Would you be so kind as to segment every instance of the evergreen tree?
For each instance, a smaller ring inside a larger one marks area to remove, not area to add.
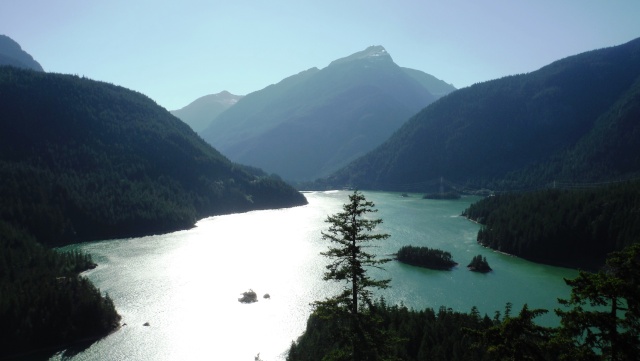
[[[561,318],[560,336],[565,340],[573,340],[573,347],[569,350],[572,355],[583,359],[624,360],[640,360],[640,244],[636,244],[622,251],[613,253],[608,257],[605,267],[597,273],[583,272],[574,280],[564,280],[573,288],[569,300],[559,299],[560,304],[573,308],[567,311],[557,309],[556,312]]]
[[[549,311],[542,309],[536,309],[530,310],[527,304],[525,304],[517,317],[510,317],[511,304],[507,304],[505,311],[505,317],[503,321],[485,330],[472,330],[471,333],[480,337],[481,340],[476,345],[486,350],[487,354],[491,360],[543,360],[552,359],[546,349],[552,333],[551,329],[540,326],[534,323],[533,319]]]
[[[386,263],[390,259],[380,259],[364,250],[373,241],[388,239],[388,234],[372,233],[376,226],[382,223],[382,219],[368,219],[366,214],[377,212],[372,202],[366,200],[362,193],[355,191],[349,198],[349,202],[343,206],[343,211],[327,217],[326,222],[330,224],[328,231],[322,233],[322,238],[336,244],[321,254],[331,260],[324,275],[324,280],[331,280],[346,283],[342,292],[336,296],[314,303],[317,312],[323,317],[339,320],[349,320],[345,323],[339,322],[335,323],[342,326],[338,330],[339,337],[336,341],[337,346],[328,358],[336,360],[370,360],[381,359],[388,344],[386,337],[377,325],[382,321],[376,314],[372,299],[372,290],[387,288],[390,280],[374,280],[367,273],[367,269],[371,267],[380,268],[380,265]]]

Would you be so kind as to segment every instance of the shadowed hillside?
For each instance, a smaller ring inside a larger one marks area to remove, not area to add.
[[[0,172],[3,180],[0,190],[3,200],[0,210],[2,218],[32,231],[40,242],[60,244],[81,240],[121,237],[163,232],[191,227],[198,218],[218,214],[305,204],[304,197],[279,180],[249,173],[245,167],[234,164],[202,140],[185,124],[144,96],[121,87],[66,75],[47,74],[4,67],[0,69],[0,115]]]
[[[482,83],[451,93],[418,113],[381,146],[315,185],[319,187],[353,186],[363,189],[406,190],[437,190],[438,183],[433,181],[442,177],[461,188],[519,189],[543,186],[557,180],[569,182],[599,181],[636,174],[640,169],[640,38],[623,45],[592,51],[560,60],[529,74],[516,75]]]

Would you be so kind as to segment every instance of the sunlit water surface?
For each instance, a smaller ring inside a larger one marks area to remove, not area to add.
[[[329,246],[321,237],[321,231],[327,229],[326,216],[339,212],[348,199],[349,191],[306,193],[309,205],[289,209],[260,211],[202,219],[194,229],[156,236],[86,243],[72,246],[90,253],[100,266],[84,274],[112,298],[126,325],[74,356],[59,354],[52,359],[95,360],[253,360],[259,352],[262,360],[284,360],[289,346],[304,330],[311,308],[310,303],[334,294],[340,285],[321,280],[326,260],[318,254]],[[401,303],[414,309],[448,307],[467,313],[474,305],[491,316],[508,302],[512,302],[516,313],[525,302],[532,308],[557,309],[556,298],[569,296],[569,289],[562,280],[578,275],[574,270],[544,266],[482,248],[475,241],[479,226],[459,216],[462,211],[478,198],[471,197],[448,201],[423,200],[418,194],[404,199],[395,193],[365,192],[367,199],[374,202],[379,211],[375,216],[385,221],[376,231],[391,234],[390,238],[372,251],[381,255],[393,254],[403,245],[427,246],[448,251],[460,265],[451,271],[432,271],[392,262],[385,265],[386,271],[370,271],[377,278],[392,278],[392,287],[382,293],[389,303]],[[485,255],[494,271],[486,275],[468,271],[465,266],[477,254]],[[258,302],[251,304],[237,302],[242,293],[252,288],[258,295]],[[558,321],[551,315],[541,318],[541,323],[552,324]]]

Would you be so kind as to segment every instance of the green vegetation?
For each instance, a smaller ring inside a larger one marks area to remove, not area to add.
[[[478,242],[491,248],[527,259],[548,264],[594,269],[602,265],[607,254],[635,243],[640,232],[640,213],[637,208],[640,203],[640,180],[590,189],[570,190],[548,190],[526,193],[503,194],[485,198],[473,204],[463,212],[463,215],[484,225],[478,233]]]
[[[3,100],[0,105],[0,176],[1,218],[32,232],[40,243],[56,245],[82,240],[104,239],[166,232],[191,227],[197,219],[212,215],[306,204],[305,197],[280,180],[232,163],[202,140],[185,124],[144,96],[124,88],[67,75],[41,73],[0,66],[0,90]]]
[[[570,299],[558,301],[565,308],[555,310],[561,320],[559,327],[545,327],[535,324],[535,318],[549,311],[542,309],[530,309],[526,303],[516,317],[511,315],[511,304],[507,303],[503,316],[497,311],[492,319],[486,315],[482,317],[474,307],[469,314],[456,312],[442,306],[437,313],[430,309],[419,311],[409,310],[403,306],[388,306],[383,299],[374,303],[366,310],[380,320],[375,326],[381,334],[388,336],[385,360],[526,360],[545,361],[564,360],[620,361],[625,360],[636,360],[640,352],[640,287],[636,284],[640,278],[640,243],[619,252],[612,253],[606,263],[606,267],[596,273],[582,272],[575,280],[565,280],[572,289]],[[335,357],[335,351],[344,345],[345,340],[343,335],[334,331],[340,326],[341,319],[324,317],[317,310],[309,318],[306,331],[290,348],[288,361],[339,360],[356,360],[349,355],[337,354],[345,357]]]
[[[478,255],[473,257],[471,261],[467,266],[471,271],[484,273],[492,271],[492,270],[488,263],[486,258],[481,255]]]
[[[460,190],[476,190],[482,188],[497,190],[515,190],[537,188],[551,184],[555,179],[573,183],[603,181],[640,173],[640,124],[637,120],[640,113],[640,38],[619,46],[592,51],[560,60],[531,73],[505,77],[457,90],[433,103],[411,118],[382,145],[316,184],[317,188],[340,188],[345,186],[388,191],[437,191],[438,184],[434,180],[444,177]]]
[[[510,316],[511,305],[509,302],[505,309],[505,317],[501,322],[496,318],[494,325],[484,330],[468,330],[477,341],[474,346],[486,350],[486,360],[503,360],[507,361],[520,360],[540,361],[545,360],[558,360],[566,351],[567,347],[552,347],[552,341],[553,329],[536,325],[532,319],[549,311],[542,309],[529,310],[528,305],[524,305],[517,317]]]
[[[562,318],[562,326],[560,330],[560,336],[572,345],[573,359],[597,359],[598,355],[593,351],[597,349],[605,360],[635,360],[640,354],[640,288],[638,284],[640,277],[640,244],[636,244],[621,251],[610,254],[603,269],[596,273],[581,272],[576,279],[566,281],[572,288],[571,298],[558,301],[570,310],[557,309],[556,313]]]
[[[27,352],[54,352],[57,346],[70,344],[76,341],[101,337],[118,327],[120,319],[109,296],[104,297],[87,279],[77,275],[81,272],[95,266],[89,255],[76,252],[70,253],[59,253],[40,245],[27,233],[0,220],[0,335],[0,358]]]
[[[382,300],[374,304],[368,311],[373,313],[381,320],[376,326],[384,333],[388,335],[394,335],[394,341],[389,348],[385,360],[398,360],[413,361],[424,360],[447,361],[474,361],[487,360],[483,357],[486,352],[481,348],[473,348],[474,340],[470,336],[467,330],[474,330],[483,331],[497,323],[486,316],[481,317],[475,308],[471,313],[457,312],[442,306],[439,310],[427,309],[420,311],[411,310],[404,306],[389,306]],[[309,319],[304,334],[291,346],[287,361],[310,361],[335,360],[332,356],[332,351],[344,343],[343,339],[335,332],[337,320],[324,318],[314,312]],[[355,360],[345,356],[344,360]]]
[[[183,123],[143,95],[117,86],[68,75],[49,74],[0,65],[0,220],[0,326],[3,337],[0,343],[0,358],[17,353],[45,349],[103,336],[117,327],[119,319],[111,299],[78,274],[93,265],[89,256],[80,254],[60,254],[47,247],[82,241],[152,234],[192,227],[197,219],[211,215],[305,204],[307,199],[277,177],[267,175],[256,169],[234,164],[208,145]]]
[[[416,266],[440,270],[448,270],[457,265],[457,263],[453,261],[451,254],[448,252],[436,249],[425,247],[403,246],[398,251],[396,255],[398,261]]]
[[[314,303],[315,309],[308,321],[306,331],[290,348],[287,361],[337,360],[578,360],[611,361],[635,360],[640,352],[640,242],[608,255],[604,268],[596,273],[581,271],[577,279],[564,281],[572,288],[570,298],[557,300],[563,308],[554,310],[561,320],[559,327],[543,327],[534,322],[535,318],[549,311],[542,309],[530,309],[525,303],[517,316],[511,316],[511,303],[506,304],[504,317],[497,311],[492,319],[487,316],[481,317],[474,306],[470,314],[458,313],[442,306],[437,314],[431,309],[420,311],[409,310],[402,305],[388,306],[383,298],[373,303],[371,289],[387,288],[389,280],[378,281],[368,278],[363,265],[375,267],[389,260],[377,260],[374,255],[363,252],[361,242],[387,238],[388,234],[369,234],[382,219],[360,218],[373,211],[373,204],[356,191],[343,207],[344,212],[328,217],[329,231],[322,236],[339,245],[322,254],[330,258],[324,280],[347,281],[343,292],[337,296]],[[474,271],[490,271],[485,257],[477,254],[469,265]],[[411,251],[434,251],[415,247],[402,247]]]
[[[383,220],[366,218],[367,214],[377,212],[372,202],[366,200],[363,194],[356,191],[349,197],[349,203],[343,205],[343,211],[327,218],[326,222],[330,224],[327,232],[322,231],[322,238],[336,244],[321,254],[330,260],[323,279],[346,283],[342,292],[336,296],[314,303],[315,311],[321,318],[332,321],[334,335],[338,337],[339,343],[330,352],[330,359],[375,360],[384,359],[392,346],[391,340],[379,326],[382,321],[372,308],[372,290],[388,288],[389,280],[375,280],[367,275],[367,268],[373,267],[380,268],[380,265],[386,263],[390,259],[377,259],[375,255],[365,252],[364,249],[373,241],[388,239],[388,234],[371,233]]]

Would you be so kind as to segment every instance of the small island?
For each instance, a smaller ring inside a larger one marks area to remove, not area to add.
[[[468,267],[469,270],[476,272],[486,273],[492,271],[492,270],[487,261],[486,259],[487,258],[480,255],[476,255],[478,256],[474,256],[472,260],[467,267]]]
[[[438,270],[449,270],[458,264],[453,261],[450,253],[448,252],[436,249],[432,249],[427,247],[403,246],[396,254],[396,259],[401,262],[415,266]]]
[[[242,293],[242,297],[238,299],[239,302],[244,303],[252,303],[257,302],[257,294],[251,288],[250,290]]]

